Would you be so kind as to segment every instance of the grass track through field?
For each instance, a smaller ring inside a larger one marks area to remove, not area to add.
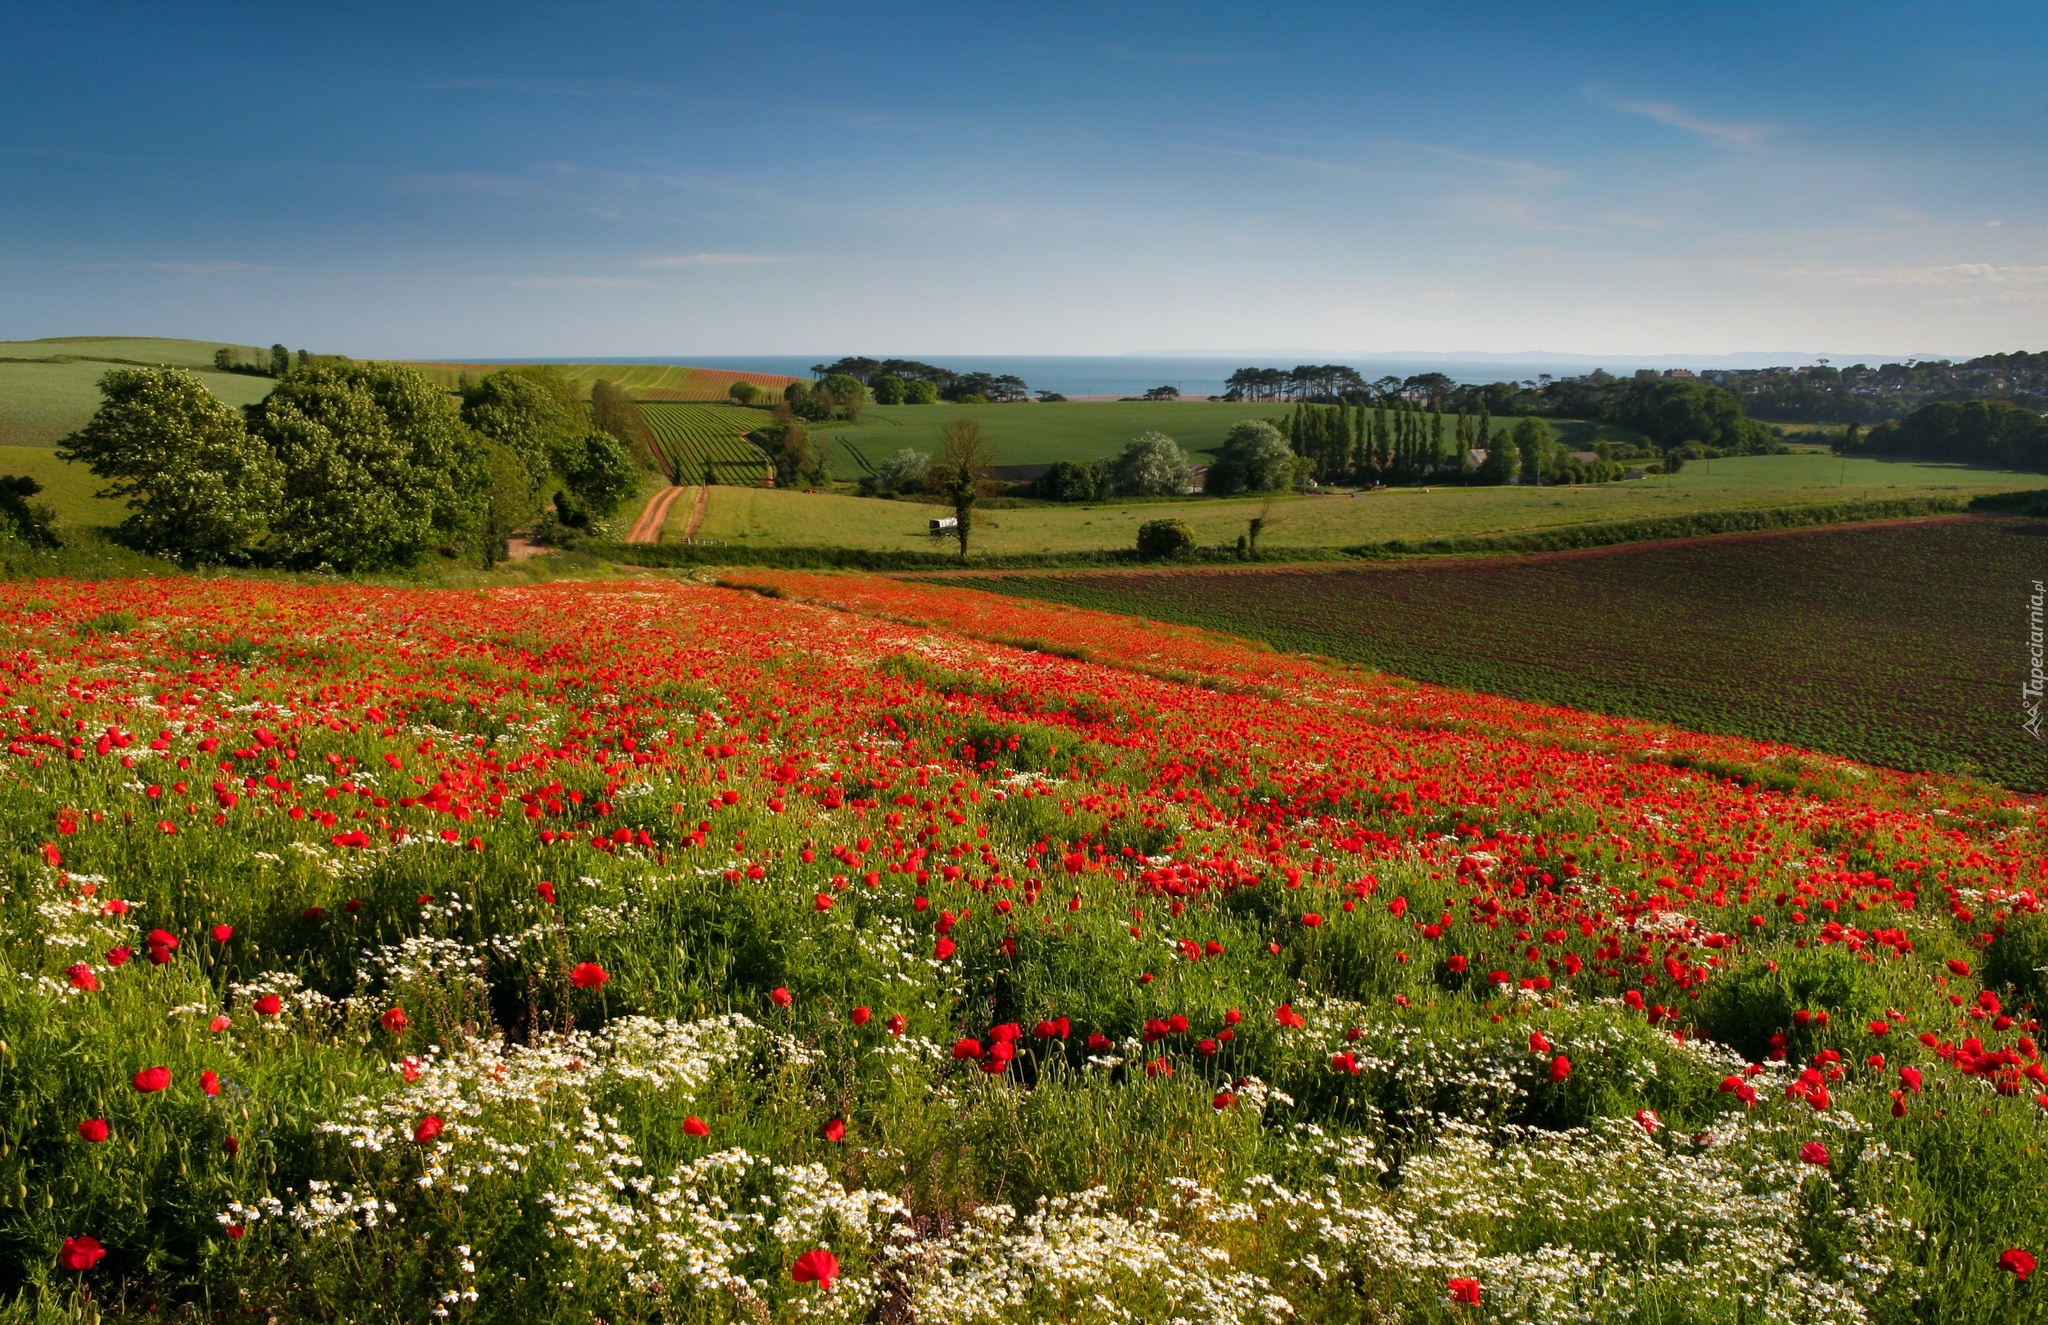
[[[1821,530],[1695,539],[1538,556],[1318,568],[987,575],[959,581],[972,587],[1204,627],[1460,688],[1673,721],[1692,728],[1781,741],[1900,768],[1975,771],[2020,789],[2048,791],[2048,753],[2021,727],[2025,589],[2048,571],[2048,523],[1988,516]]]

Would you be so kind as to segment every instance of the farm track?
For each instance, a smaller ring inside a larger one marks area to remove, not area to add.
[[[680,486],[670,486],[655,494],[643,509],[624,541],[629,544],[654,544],[658,543],[670,509],[679,494],[686,490]]]
[[[704,520],[708,505],[708,486],[699,484],[696,488],[691,511],[682,534],[683,541],[688,542],[696,536]]]

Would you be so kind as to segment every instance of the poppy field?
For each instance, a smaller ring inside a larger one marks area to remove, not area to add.
[[[2027,791],[2048,791],[2048,750],[2025,729],[2018,697],[2025,665],[2025,594],[2048,565],[2048,521],[1980,517],[1776,535],[1651,543],[1587,554],[1321,568],[1049,575],[1020,573],[974,580],[982,588],[1227,631],[1286,649],[1356,662],[1434,683],[1670,721],[1692,728],[1776,740],[1899,768],[1970,773]]]
[[[755,570],[716,585],[666,577],[464,591],[184,578],[0,586],[0,821],[0,1320],[1184,1322],[1922,1322],[2039,1320],[2048,1090],[2034,1013],[2048,965],[2048,845],[2034,800],[1777,746],[1334,668],[1194,631],[953,587]]]

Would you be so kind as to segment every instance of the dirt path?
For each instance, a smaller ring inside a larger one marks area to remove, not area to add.
[[[697,485],[692,507],[682,534],[682,541],[687,542],[695,537],[705,517],[708,504],[708,485]]]
[[[676,499],[685,489],[680,486],[670,486],[655,494],[647,503],[624,540],[628,544],[653,544],[658,543],[670,509]]]

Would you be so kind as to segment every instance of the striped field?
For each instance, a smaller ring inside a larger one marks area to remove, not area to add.
[[[776,395],[796,379],[779,375],[656,364],[585,364],[552,365],[586,390],[600,380],[608,380],[639,400],[670,402],[714,402],[727,400],[732,383],[744,380]],[[500,368],[516,366],[502,363],[417,362],[409,364],[446,389],[454,390],[465,375],[473,379]]]
[[[711,481],[724,484],[757,484],[767,481],[769,468],[764,454],[743,435],[767,417],[759,411],[737,407],[649,401],[640,405],[662,462],[672,480],[684,483],[704,482],[708,473]]]

